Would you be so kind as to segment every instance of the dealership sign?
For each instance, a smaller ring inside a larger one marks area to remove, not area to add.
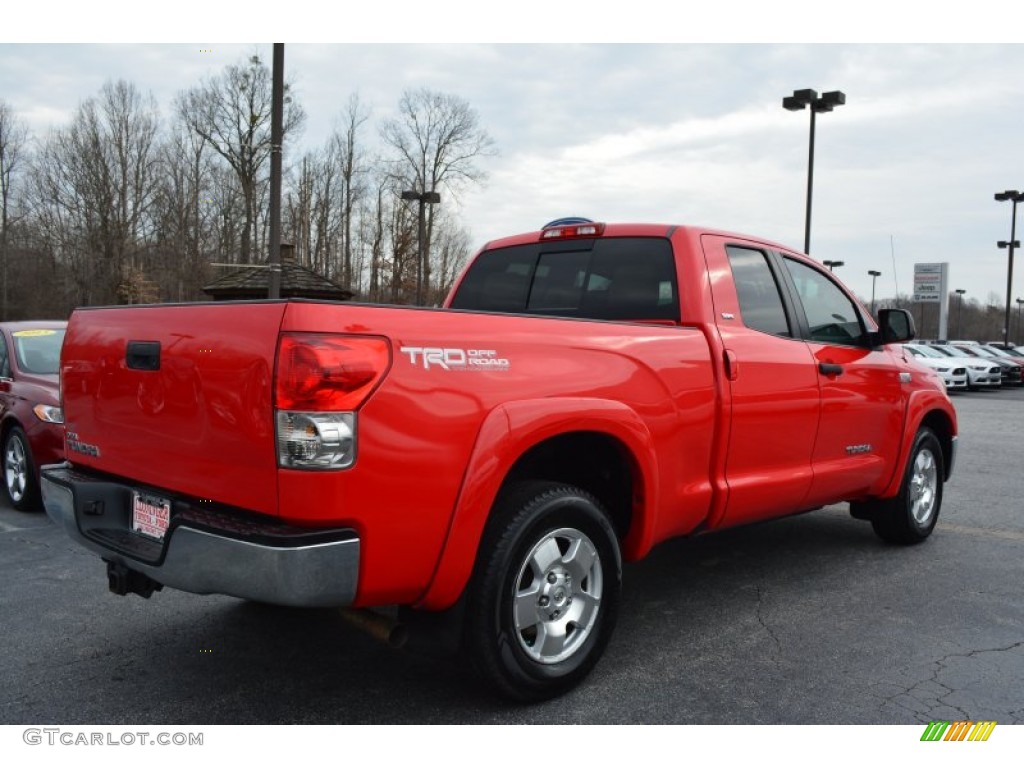
[[[942,302],[943,297],[948,294],[948,263],[916,263],[914,267],[914,294],[913,298],[915,302],[938,303]]]

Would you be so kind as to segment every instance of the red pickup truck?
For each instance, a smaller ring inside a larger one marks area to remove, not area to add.
[[[844,501],[885,540],[909,545],[930,536],[954,462],[957,434],[955,412],[937,375],[907,359],[898,343],[913,337],[913,322],[907,311],[882,310],[878,324],[828,270],[788,248],[749,237],[685,226],[605,224],[583,221],[488,243],[470,263],[442,309],[388,307],[300,300],[76,310],[63,347],[61,375],[67,462],[43,471],[44,505],[71,536],[106,560],[111,591],[148,595],[162,586],[293,606],[401,606],[403,619],[444,618],[479,672],[502,693],[526,701],[553,696],[576,684],[597,663],[616,622],[623,562],[636,560],[667,539],[783,516]]]

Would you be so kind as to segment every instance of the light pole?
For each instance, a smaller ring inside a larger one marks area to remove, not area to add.
[[[1019,201],[1024,200],[1024,195],[1016,190],[1007,190],[994,195],[995,201],[1003,201],[1010,200],[1012,204],[1011,225],[1011,237],[1009,241],[998,241],[997,246],[1001,248],[1008,248],[1009,255],[1008,264],[1007,292],[1004,327],[1004,344],[1008,345],[1012,288],[1013,263],[1015,247],[1019,247],[1019,243],[1015,238],[1016,208]]]
[[[958,307],[957,330],[956,338],[963,338],[962,331],[962,304],[963,296],[967,291],[964,289],[957,289],[955,291],[958,296]]]
[[[831,273],[835,268],[844,266],[845,262],[843,261],[823,260],[823,264],[828,268]]]
[[[875,291],[876,279],[883,274],[879,271],[873,270],[869,270],[868,273],[872,278],[872,291],[871,304],[870,311],[873,317],[875,314]]]
[[[1024,305],[1024,299],[1020,298],[1016,298],[1016,302],[1018,306],[1017,331],[1016,340],[1018,345],[1022,344],[1021,325],[1021,306]]]
[[[418,201],[419,205],[418,212],[418,250],[416,296],[416,305],[422,306],[424,297],[423,271],[425,256],[426,227],[425,220],[425,205],[440,203],[440,194],[434,191],[420,193],[413,190],[406,190],[401,193],[401,199],[408,201]]]
[[[785,109],[792,111],[800,111],[810,106],[810,130],[806,204],[804,253],[809,254],[810,248],[811,213],[812,203],[815,137],[816,114],[820,112],[830,112],[837,106],[845,104],[846,98],[844,93],[840,91],[833,91],[824,93],[819,97],[816,91],[812,89],[795,90],[792,96],[784,97],[782,104]]]
[[[270,179],[270,251],[269,258],[270,270],[268,282],[268,298],[274,299],[280,298],[281,281],[281,201],[282,167],[284,67],[284,44],[273,44],[272,81]]]

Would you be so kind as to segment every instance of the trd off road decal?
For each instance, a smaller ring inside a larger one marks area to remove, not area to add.
[[[400,352],[408,356],[411,363],[415,366],[420,366],[427,370],[438,368],[448,371],[507,371],[510,367],[510,360],[500,356],[496,350],[476,349],[411,347],[401,347]]]

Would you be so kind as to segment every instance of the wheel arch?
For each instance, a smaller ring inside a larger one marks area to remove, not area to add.
[[[889,486],[877,497],[882,499],[894,497],[899,491],[906,466],[915,441],[916,436],[921,427],[926,427],[936,434],[942,449],[943,469],[943,481],[949,480],[953,469],[955,454],[955,441],[958,430],[956,413],[947,396],[931,391],[917,391],[912,394],[908,402],[904,424],[904,433],[898,458],[895,464]]]
[[[636,559],[650,547],[652,521],[649,511],[656,508],[657,466],[650,435],[641,417],[623,403],[590,398],[554,398],[537,401],[522,401],[506,404],[491,412],[481,427],[454,510],[446,541],[430,584],[414,607],[437,611],[451,606],[459,598],[472,572],[483,533],[493,506],[504,489],[527,480],[542,480],[576,486],[597,498],[609,513],[625,559]]]
[[[13,413],[8,412],[0,423],[0,445],[5,441],[11,430],[15,427],[19,427],[24,431],[25,427]]]
[[[620,541],[626,537],[632,524],[633,513],[634,487],[638,482],[642,485],[642,472],[633,455],[620,439],[601,431],[573,431],[546,438],[523,453],[509,470],[498,492],[498,496],[512,484],[529,480],[547,481],[572,485],[586,491],[599,500],[609,513],[613,525]]]
[[[943,480],[948,481],[952,474],[954,462],[954,454],[955,425],[952,419],[944,411],[934,410],[928,412],[922,420],[920,426],[929,428],[938,438],[943,453]]]

